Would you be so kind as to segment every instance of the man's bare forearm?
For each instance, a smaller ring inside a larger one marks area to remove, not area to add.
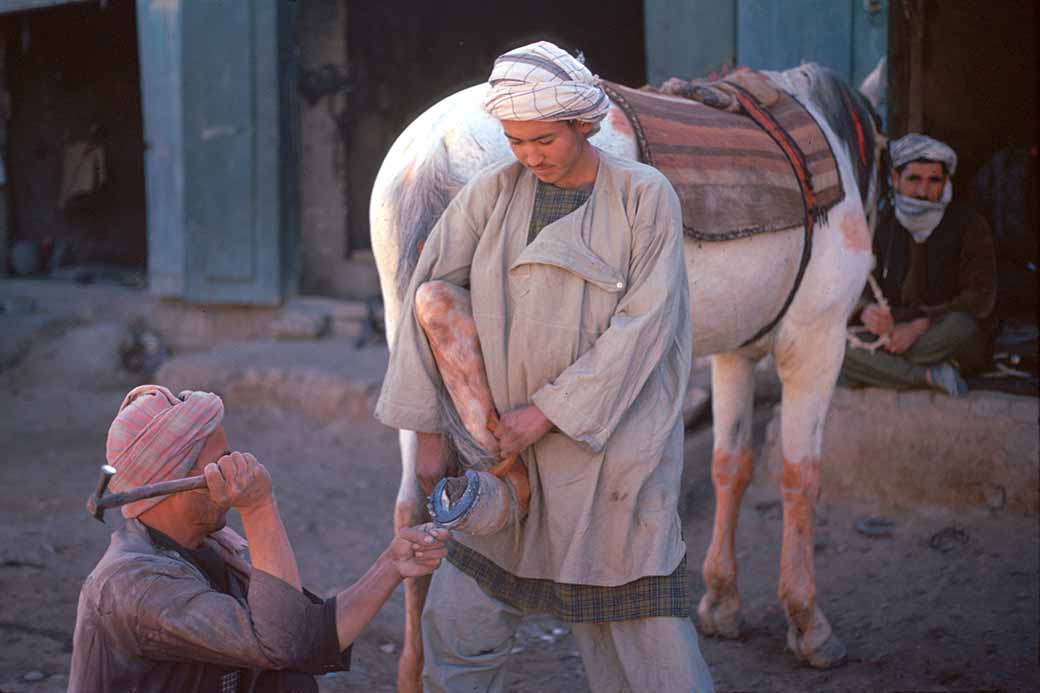
[[[336,599],[336,610],[337,632],[341,649],[345,649],[354,642],[360,633],[371,621],[402,580],[402,576],[387,552],[384,552],[363,576],[355,584],[339,593]]]
[[[302,585],[295,556],[279,513],[275,499],[273,495],[264,501],[247,509],[239,509],[249,546],[250,559],[252,566],[284,581],[298,591],[302,591]]]

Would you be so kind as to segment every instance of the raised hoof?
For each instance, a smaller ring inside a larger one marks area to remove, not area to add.
[[[734,601],[714,602],[707,594],[702,597],[697,610],[702,634],[709,637],[719,637],[727,639],[735,639],[740,636],[741,618],[739,602]]]
[[[799,660],[816,669],[828,669],[838,667],[844,663],[847,653],[846,647],[832,632],[820,646],[811,651],[806,651],[803,638],[797,637],[795,628],[789,627],[787,634],[787,646]]]

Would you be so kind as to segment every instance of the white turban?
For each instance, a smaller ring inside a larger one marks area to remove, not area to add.
[[[599,79],[575,58],[550,42],[540,41],[510,51],[497,58],[489,80],[490,89],[483,105],[486,111],[500,120],[531,121],[536,120],[553,121],[576,120],[597,123],[605,117],[610,107],[610,102],[599,83]]]
[[[916,133],[910,133],[890,143],[890,151],[893,167],[897,168],[916,160],[922,159],[945,163],[947,175],[953,176],[957,163],[957,156],[953,149],[944,143],[930,137]]]

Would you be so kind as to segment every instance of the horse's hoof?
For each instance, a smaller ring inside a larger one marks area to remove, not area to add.
[[[820,646],[810,651],[806,651],[804,639],[798,637],[795,627],[789,627],[787,634],[787,646],[799,660],[816,669],[828,669],[837,667],[844,663],[847,653],[846,647],[832,632]]]
[[[709,637],[719,637],[727,639],[736,639],[740,636],[741,622],[740,605],[738,600],[730,600],[719,602],[710,599],[707,593],[702,598],[697,609],[702,634]]]

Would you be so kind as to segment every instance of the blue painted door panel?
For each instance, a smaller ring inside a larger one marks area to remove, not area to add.
[[[291,232],[294,176],[293,149],[285,145],[293,124],[291,103],[284,87],[291,75],[291,50],[285,50],[285,42],[293,40],[291,3],[269,0],[246,2],[213,2],[156,3],[138,0],[147,148],[146,167],[149,210],[149,263],[153,291],[198,302],[276,304],[282,300],[285,283],[284,235]]]
[[[851,83],[858,86],[887,52],[887,26],[888,0],[644,0],[648,79],[656,84],[671,76],[689,78],[706,76],[721,65],[734,63],[760,69],[783,70],[807,61],[817,62],[835,70]]]
[[[181,13],[174,7],[138,0],[137,11],[139,55],[145,152],[145,166],[149,287],[152,292],[162,296],[184,297],[186,284],[183,131],[181,101],[182,84],[181,57]]]
[[[738,0],[737,54],[739,63],[753,68],[774,70],[790,68],[806,61],[814,61],[828,66],[846,76],[850,74],[851,60],[852,0]]]
[[[887,52],[887,0],[741,0],[737,0],[737,57],[740,64],[759,69],[783,70],[809,60],[832,68],[857,87]]]

